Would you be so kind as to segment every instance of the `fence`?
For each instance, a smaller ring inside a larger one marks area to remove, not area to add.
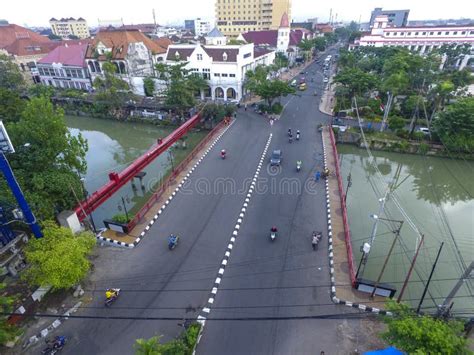
[[[336,144],[333,130],[331,126],[328,127],[334,157],[335,159],[335,164],[336,174],[338,182],[338,186],[341,202],[341,206],[345,237],[345,241],[346,245],[349,268],[351,283],[354,287],[356,282],[355,277],[355,271],[352,248],[350,230],[347,217],[347,212],[345,200],[345,194],[343,186],[342,179],[340,171],[340,167]]]
[[[174,179],[184,170],[187,165],[200,151],[215,135],[225,123],[223,119],[202,141],[198,143],[198,144],[182,162],[173,169],[171,173],[160,186],[158,190],[155,192],[153,194],[147,202],[137,213],[134,217],[128,224],[128,231],[132,230],[153,206],[156,202],[169,187],[174,183]]]

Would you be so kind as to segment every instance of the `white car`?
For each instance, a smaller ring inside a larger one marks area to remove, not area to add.
[[[420,127],[415,131],[422,132],[426,135],[429,135],[430,134],[430,130],[426,127]]]
[[[323,81],[324,83],[328,83],[329,80],[326,76]]]

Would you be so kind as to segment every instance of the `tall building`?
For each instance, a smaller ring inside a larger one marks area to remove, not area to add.
[[[285,12],[288,16],[290,22],[291,20],[291,0],[216,0],[215,10],[217,25],[218,29],[226,36],[236,38],[241,32],[268,30],[278,30],[281,18]]]
[[[89,27],[88,29],[87,21],[82,18],[75,19],[71,17],[69,18],[62,18],[58,20],[52,17],[49,22],[51,26],[53,34],[54,34],[63,38],[67,38],[72,35],[82,39],[90,37]]]
[[[372,12],[369,24],[370,28],[373,28],[375,19],[378,16],[383,15],[387,16],[388,20],[388,26],[393,27],[403,27],[407,26],[408,20],[409,10],[382,10],[382,8],[375,8]]]
[[[194,33],[195,27],[195,20],[185,20],[185,22],[184,27],[186,31],[189,31]]]
[[[200,19],[201,18],[197,18],[194,22],[194,31],[193,31],[196,36],[204,36],[211,31],[211,25],[209,21]]]

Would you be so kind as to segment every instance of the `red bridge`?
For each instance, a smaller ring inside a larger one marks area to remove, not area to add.
[[[156,158],[165,151],[175,142],[183,136],[200,121],[200,115],[198,114],[187,121],[165,138],[159,141],[156,146],[154,146],[121,172],[119,173],[113,172],[109,173],[109,182],[90,195],[87,200],[81,202],[81,204],[74,209],[80,221],[83,221],[86,217],[84,213],[88,214],[95,210],[111,196],[147,166]]]

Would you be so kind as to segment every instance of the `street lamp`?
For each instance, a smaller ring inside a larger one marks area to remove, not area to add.
[[[366,263],[367,261],[367,257],[370,251],[371,247],[371,245],[370,244],[366,242],[360,248],[361,253],[362,251],[362,256],[356,273],[355,278],[357,280],[362,265]]]
[[[80,177],[82,191],[83,193],[84,200],[87,201],[89,194],[85,186],[85,177]],[[94,233],[96,234],[97,232],[95,224],[93,219],[92,212],[92,210],[88,215]],[[85,212],[81,203],[81,207],[83,211],[84,214]]]

